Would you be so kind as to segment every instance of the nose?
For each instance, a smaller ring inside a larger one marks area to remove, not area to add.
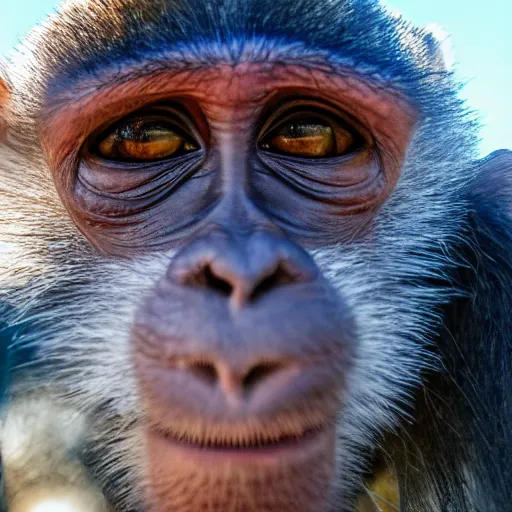
[[[258,232],[248,236],[237,235],[224,231],[214,231],[193,243],[176,256],[166,275],[169,280],[182,286],[195,288],[200,291],[226,297],[234,308],[243,308],[281,287],[311,281],[317,276],[317,269],[310,256],[288,240],[272,232]],[[214,358],[208,355],[207,346],[200,348],[196,344],[196,350],[179,357],[172,358],[174,367],[186,372],[189,378],[209,387],[221,389],[226,396],[246,395],[270,382],[275,385],[293,373],[293,363],[284,357],[254,358],[251,362],[235,360],[232,350],[230,356]]]
[[[312,409],[337,407],[346,372],[351,363],[355,337],[350,311],[342,298],[322,276],[311,256],[292,241],[274,231],[254,233],[246,237],[223,231],[209,233],[193,241],[174,256],[165,276],[138,310],[132,332],[137,376],[153,422],[186,433],[188,421],[217,428],[222,424],[244,422],[249,418],[280,417],[288,411],[303,411]]]
[[[195,387],[212,396],[217,390],[227,399],[231,398],[242,399],[264,394],[268,399],[271,388],[275,391],[280,388],[297,374],[298,366],[290,359],[277,357],[254,359],[248,364],[241,361],[236,361],[232,358],[218,358],[200,353],[171,357],[171,369],[177,369],[183,371],[182,382],[185,387],[189,384],[188,390]]]
[[[205,292],[213,292],[227,297],[235,308],[242,307],[281,287],[291,284],[305,283],[316,279],[318,271],[316,265],[308,254],[290,241],[272,232],[258,232],[248,236],[234,235],[224,231],[215,231],[204,237],[197,240],[183,250],[174,259],[166,275],[170,281],[180,285],[201,289]]]

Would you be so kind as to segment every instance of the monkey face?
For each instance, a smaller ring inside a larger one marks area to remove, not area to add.
[[[145,413],[143,424],[151,496],[157,509],[198,510],[208,506],[221,510],[235,502],[239,510],[322,510],[327,506],[335,473],[336,420],[343,408],[358,343],[355,322],[341,285],[332,286],[308,250],[368,235],[372,219],[395,185],[407,138],[413,121],[412,113],[391,102],[398,125],[388,133],[378,131],[385,94],[366,99],[356,88],[340,102],[333,91],[351,80],[340,76],[333,86],[323,71],[311,70],[313,78],[326,89],[312,89],[312,77],[296,78],[305,69],[275,65],[269,69],[245,64],[213,66],[184,83],[181,76],[158,74],[147,79],[143,95],[134,82],[84,100],[80,123],[72,122],[70,109],[55,109],[44,128],[43,139],[59,193],[77,226],[99,252],[116,257],[159,251],[173,251],[169,264],[136,312],[130,334],[137,385]],[[354,102],[371,104],[378,112],[361,120]],[[377,147],[399,130],[398,144],[381,153]],[[56,123],[69,128],[55,137]],[[103,101],[115,97],[115,106],[103,107]],[[136,110],[124,114],[125,105]]]
[[[50,30],[44,48],[52,74],[38,85],[41,93],[27,132],[40,153],[25,165],[35,173],[25,178],[38,188],[44,215],[58,219],[58,226],[37,234],[38,251],[26,250],[26,268],[36,268],[22,294],[36,302],[43,372],[31,374],[45,383],[54,367],[57,399],[91,417],[90,439],[103,457],[90,463],[113,503],[121,510],[139,500],[142,509],[181,512],[206,510],[318,512],[349,504],[362,462],[360,453],[372,445],[380,430],[393,425],[404,398],[428,361],[420,328],[442,298],[424,285],[423,276],[438,277],[447,263],[429,254],[453,234],[459,217],[446,218],[450,200],[439,193],[445,167],[430,165],[428,145],[415,145],[415,136],[430,120],[421,103],[385,80],[403,60],[387,69],[388,54],[381,56],[383,73],[376,76],[305,40],[292,47],[265,33],[233,39],[212,34],[191,42],[190,52],[172,40],[170,2],[158,2],[162,18],[146,20],[145,2],[128,2],[130,15],[109,21],[111,54],[93,50],[83,31],[63,27],[101,18],[104,2],[66,8]],[[150,25],[170,40],[142,51]],[[373,33],[365,53],[377,59],[382,39]],[[20,223],[18,244],[26,244],[33,225]],[[57,56],[65,46],[71,54],[80,47],[73,66]],[[340,33],[359,19],[344,5],[349,22],[340,19]],[[407,166],[408,153],[423,155],[421,165]],[[436,205],[420,223],[413,210]],[[424,76],[414,75],[413,90],[422,91]],[[12,121],[22,141],[24,123]],[[386,51],[394,54],[396,41],[390,37]],[[24,97],[13,98],[14,105],[23,105]],[[414,251],[422,257],[410,263]],[[432,132],[442,134],[441,122]],[[16,216],[16,202],[9,209]]]

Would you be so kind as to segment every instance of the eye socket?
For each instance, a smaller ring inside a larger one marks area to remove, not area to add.
[[[262,150],[296,157],[309,159],[334,157],[348,154],[358,149],[362,144],[363,137],[354,129],[350,128],[342,121],[335,118],[328,113],[324,114],[316,114],[309,112],[297,112],[287,116],[265,135],[260,146]]]
[[[198,150],[200,146],[194,139],[172,123],[169,119],[162,115],[158,116],[147,114],[130,118],[121,122],[101,136],[95,148],[95,152],[101,157],[110,160],[118,160],[132,162],[151,161],[174,157]]]

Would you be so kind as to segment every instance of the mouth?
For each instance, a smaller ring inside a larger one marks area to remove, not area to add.
[[[299,462],[303,459],[308,459],[326,448],[333,436],[333,429],[325,426],[316,426],[297,433],[282,433],[271,436],[262,434],[204,437],[193,439],[170,432],[149,431],[149,442],[157,444],[161,454],[171,457],[185,460],[190,463],[222,464],[227,462],[237,464],[277,464]]]
[[[182,424],[177,430],[169,430],[167,425],[164,431],[153,425],[147,427],[146,434],[149,484],[147,498],[155,511],[173,510],[188,511],[203,510],[224,511],[266,510],[276,512],[308,512],[325,510],[333,479],[335,463],[335,424],[330,422],[311,427],[296,419],[287,418],[282,424],[222,424],[195,425],[198,430]]]

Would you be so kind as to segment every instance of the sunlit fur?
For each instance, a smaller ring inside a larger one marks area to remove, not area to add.
[[[80,31],[69,28],[83,26],[88,39],[104,46],[106,35],[91,22],[98,14],[114,39],[123,37],[123,26],[113,13],[125,4],[133,7],[134,21],[148,4],[144,1],[98,0],[66,3],[62,13],[39,27],[8,63],[7,80],[12,92],[8,121],[10,129],[7,143],[0,152],[0,298],[10,325],[20,327],[12,345],[17,349],[36,348],[36,356],[19,364],[13,389],[15,403],[23,402],[25,393],[37,387],[47,399],[87,419],[81,442],[95,447],[86,461],[97,483],[119,508],[138,504],[146,480],[137,423],[144,407],[138,403],[130,357],[129,332],[134,312],[146,293],[164,273],[173,253],[157,254],[126,261],[105,258],[96,253],[79,234],[59,200],[39,148],[35,119],[51,72],[64,51],[63,40],[72,48]],[[394,37],[385,34],[380,42],[383,53],[398,45],[416,67],[415,76],[382,76],[372,63],[364,63],[364,43],[358,55],[339,53],[340,64],[354,63],[357,71],[417,93],[415,99],[425,113],[419,123],[398,184],[392,196],[377,215],[371,239],[315,251],[314,256],[325,275],[342,292],[355,315],[360,343],[354,374],[350,374],[347,406],[338,417],[337,484],[332,500],[335,510],[349,508],[354,493],[359,490],[367,453],[371,452],[383,432],[393,428],[401,418],[411,413],[409,405],[426,369],[439,367],[439,362],[428,347],[440,322],[442,306],[460,292],[448,279],[457,261],[452,248],[459,244],[468,205],[461,192],[477,171],[474,165],[477,141],[473,125],[457,95],[458,85],[441,65],[428,36],[373,6],[374,14],[387,22]],[[188,59],[211,60],[282,56],[294,52],[302,43],[287,41],[285,33],[281,39],[228,39],[222,35],[215,41],[206,40],[177,51]],[[350,18],[350,9],[366,9],[372,2],[333,0],[324,3],[335,5],[340,17]],[[347,39],[379,39],[377,34],[350,33],[351,23],[347,23]],[[4,446],[12,442],[7,428],[2,435]],[[311,2],[296,7],[298,13],[308,9]],[[225,2],[226,9],[236,9],[237,2]],[[38,403],[31,398],[26,407],[38,408]],[[183,8],[175,17],[185,16],[189,9]],[[58,42],[46,35],[59,34]],[[268,2],[260,2],[264,12]]]
[[[2,431],[2,455],[6,496],[10,512],[34,512],[40,509],[45,511],[44,503],[53,504],[54,510],[61,506],[63,510],[82,512],[106,512],[108,505],[100,489],[91,480],[86,468],[76,455],[82,449],[88,425],[84,415],[69,408],[57,406],[52,400],[48,400],[43,393],[35,392],[32,397],[26,396],[21,400],[12,402],[8,415],[4,420]]]

